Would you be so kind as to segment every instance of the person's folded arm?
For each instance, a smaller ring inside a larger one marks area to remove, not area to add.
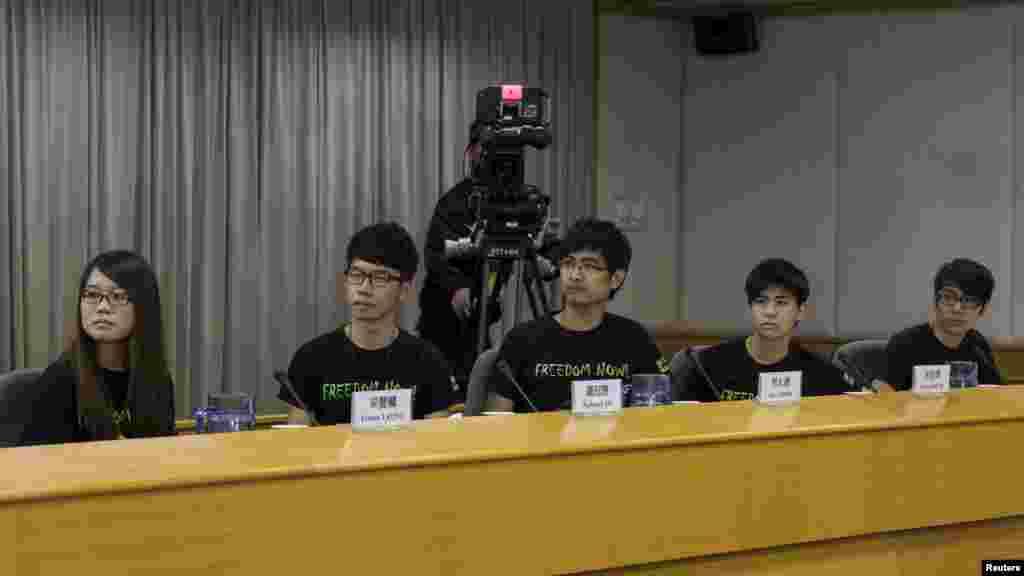
[[[457,202],[447,197],[450,192],[438,202],[429,224],[427,237],[424,250],[424,263],[429,273],[435,276],[440,283],[449,293],[453,293],[460,288],[471,288],[475,283],[473,278],[466,274],[458,267],[452,264],[445,256],[445,241],[450,240],[454,241],[466,236],[469,232],[468,227],[462,223],[467,217],[467,212],[458,209]]]

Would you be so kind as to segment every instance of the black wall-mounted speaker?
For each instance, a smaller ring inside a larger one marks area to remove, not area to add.
[[[720,14],[697,15],[693,16],[692,20],[695,42],[697,52],[702,55],[729,55],[756,52],[760,46],[759,27],[758,19],[752,12],[744,11],[733,11]]]

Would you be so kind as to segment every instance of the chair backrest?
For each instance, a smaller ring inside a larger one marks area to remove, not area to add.
[[[482,413],[490,391],[489,386],[490,376],[498,355],[498,348],[490,348],[482,352],[475,362],[470,375],[467,392],[467,398],[463,412],[464,416],[477,416]]]
[[[681,400],[684,396],[685,375],[692,369],[692,363],[687,353],[687,348],[685,346],[673,355],[670,365],[670,376],[672,387],[672,401]]]
[[[695,345],[688,347],[685,346],[674,354],[670,366],[670,376],[672,384],[672,400],[675,401],[689,399],[686,387],[686,383],[689,379],[688,374],[696,369],[690,357],[687,353],[687,348],[691,349],[693,354],[698,354],[711,345]]]
[[[35,385],[44,370],[37,368],[25,368],[0,374],[0,447],[16,446],[20,440],[25,416],[31,414],[32,406],[26,405],[20,405],[31,401],[37,396],[26,391]]]
[[[869,384],[874,380],[885,380],[887,376],[887,358],[886,353],[887,339],[865,339],[846,343],[837,348],[832,357],[832,363],[855,380],[855,387],[861,387]]]

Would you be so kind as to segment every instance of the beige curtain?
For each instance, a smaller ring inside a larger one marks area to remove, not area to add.
[[[343,269],[345,243],[357,228],[386,218],[403,222],[422,246],[433,203],[461,174],[461,153],[478,88],[511,79],[547,89],[553,98],[554,143],[546,152],[527,151],[528,180],[553,196],[553,213],[566,223],[593,212],[590,169],[592,156],[593,6],[591,1],[333,0],[224,1],[185,0],[0,0],[0,287],[0,370],[48,364],[61,350],[65,324],[73,319],[78,273],[92,255],[111,248],[133,248],[148,258],[159,274],[179,416],[204,402],[206,392],[222,390],[253,392],[262,411],[280,409],[270,374],[286,364],[300,343],[336,326],[347,314],[336,302],[336,275]],[[402,322],[410,328],[419,314],[414,304],[405,311]]]

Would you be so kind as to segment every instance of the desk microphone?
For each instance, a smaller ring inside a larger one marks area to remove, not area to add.
[[[975,353],[981,361],[978,366],[978,372],[977,376],[979,385],[981,382],[981,369],[987,366],[992,369],[992,371],[996,373],[998,378],[1002,377],[995,365],[994,358],[991,357],[981,345],[974,341],[973,348]],[[1002,384],[1002,382],[996,382],[996,384]]]
[[[513,383],[513,384],[522,397],[527,403],[533,412],[539,412],[536,407],[525,393],[513,375],[512,371],[508,363],[505,359],[500,359],[496,362],[496,366],[500,373]]]
[[[692,347],[686,347],[685,352],[686,356],[694,365],[702,376],[707,382],[716,400],[721,401],[722,397],[722,393],[707,373],[699,360],[694,353]]]
[[[310,423],[314,426],[318,426],[319,425],[314,414],[305,404],[295,390],[286,372],[282,371],[276,371],[273,375],[275,379],[286,388],[299,405],[299,406],[304,412]]]

